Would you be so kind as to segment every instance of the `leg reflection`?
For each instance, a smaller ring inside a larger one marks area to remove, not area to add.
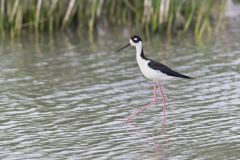
[[[166,118],[164,115],[162,122],[162,124],[160,134],[160,139],[156,140],[154,143],[154,150],[157,158],[155,159],[162,160],[166,159],[168,158],[166,152],[166,151],[168,144],[168,136],[166,128]],[[157,137],[159,138],[159,134]]]

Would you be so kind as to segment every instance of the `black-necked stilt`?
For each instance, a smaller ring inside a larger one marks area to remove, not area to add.
[[[117,51],[118,52],[130,46],[134,46],[136,49],[136,56],[137,62],[141,71],[145,77],[149,79],[154,81],[154,88],[153,99],[151,103],[145,106],[139,110],[128,117],[126,121],[127,122],[131,121],[132,118],[136,115],[143,111],[145,109],[157,103],[158,102],[156,92],[156,84],[158,83],[159,88],[160,92],[163,102],[163,113],[165,118],[166,106],[166,99],[162,89],[160,81],[163,77],[164,76],[169,76],[183,78],[187,79],[191,79],[191,77],[181,74],[160,63],[146,57],[145,57],[143,49],[143,45],[142,41],[140,37],[136,35],[135,35],[130,38],[130,43],[129,43]]]

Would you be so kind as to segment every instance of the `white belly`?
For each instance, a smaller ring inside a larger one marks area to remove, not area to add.
[[[161,80],[166,78],[168,77],[170,77],[165,74],[157,70],[151,69],[148,65],[148,64],[150,61],[148,60],[137,58],[137,61],[140,69],[144,76],[149,79],[155,81]]]

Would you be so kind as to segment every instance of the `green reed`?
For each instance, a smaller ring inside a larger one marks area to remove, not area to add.
[[[27,33],[31,32],[38,34],[41,32],[47,32],[51,34],[59,30],[66,30],[70,28],[79,32],[88,31],[90,35],[96,32],[96,27],[106,22],[110,27],[123,26],[135,27],[137,29],[147,33],[152,33],[161,32],[170,35],[176,33],[184,33],[192,31],[196,37],[200,38],[206,33],[211,34],[216,24],[219,25],[221,14],[224,10],[225,0],[221,0],[217,1],[213,0],[49,0],[0,0],[0,34],[3,39],[8,35],[12,38],[19,36],[23,33]]]

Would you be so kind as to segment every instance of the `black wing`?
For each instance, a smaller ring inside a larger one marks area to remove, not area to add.
[[[178,77],[180,78],[191,79],[191,77],[181,74],[171,69],[165,65],[162,64],[152,60],[150,60],[150,63],[149,61],[148,66],[156,70],[162,71],[161,72],[166,74],[170,76]]]

